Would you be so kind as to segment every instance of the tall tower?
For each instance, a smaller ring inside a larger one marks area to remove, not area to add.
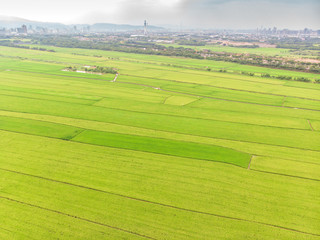
[[[147,35],[147,21],[145,19],[144,24],[144,35]]]

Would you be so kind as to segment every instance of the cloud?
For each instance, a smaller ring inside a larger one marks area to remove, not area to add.
[[[300,29],[306,27],[316,29],[320,29],[320,0],[90,0],[90,2],[82,0],[57,0],[53,1],[45,0],[12,0],[10,1],[4,1],[0,10],[0,15],[9,15],[43,21],[51,21],[69,23],[92,23],[99,22],[122,23],[141,25],[145,19],[152,25],[160,25],[169,24],[178,26],[181,24],[185,27],[195,27],[227,29],[236,28],[255,28],[259,26]]]
[[[117,9],[118,9],[116,18],[118,22],[127,23],[142,23],[146,19],[152,24],[171,23],[169,22],[175,23],[179,17],[180,13],[180,9],[178,6],[180,1],[173,1],[175,0],[167,1],[145,0],[136,1],[132,1],[128,0],[127,1],[123,1],[118,5]]]
[[[262,26],[266,27],[295,28],[295,29],[307,27],[316,28],[320,28],[320,20],[319,16],[320,8],[320,0],[174,0],[142,0],[138,1],[128,0],[120,0],[117,9],[116,15],[114,18],[116,22],[138,24],[142,24],[143,20],[147,19],[150,24],[163,24],[182,25],[186,27],[219,28],[243,28],[241,29],[256,28]]]
[[[320,9],[320,1],[316,0],[183,0],[180,5],[183,9],[185,17],[183,20],[186,25],[216,28],[254,28],[262,26],[267,27],[276,26],[282,28],[303,28],[305,27],[320,28],[320,19],[319,15]]]

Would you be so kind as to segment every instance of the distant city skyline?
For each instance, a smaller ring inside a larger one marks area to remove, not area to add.
[[[89,1],[75,0],[62,1],[62,0],[51,1],[43,0],[12,0],[1,3],[0,15],[18,17],[36,21],[57,22],[67,24],[91,24],[101,22],[123,24],[142,25],[146,18],[151,25],[159,25],[157,26],[169,25],[193,28],[238,29],[253,29],[263,27],[267,28],[275,26],[279,28],[301,29],[305,28],[320,29],[320,0],[200,0],[142,0],[138,1],[128,0],[93,0]]]

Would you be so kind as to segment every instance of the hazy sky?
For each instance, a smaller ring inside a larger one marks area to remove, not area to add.
[[[201,26],[205,28],[239,28],[244,29],[262,27],[271,27],[275,26],[279,28],[301,29],[305,27],[316,29],[320,29],[320,0],[3,0],[1,2],[0,15],[13,16],[25,18],[33,20],[68,23],[85,23],[106,22],[115,23],[142,24],[145,18],[152,25],[161,25],[168,24],[195,27]]]

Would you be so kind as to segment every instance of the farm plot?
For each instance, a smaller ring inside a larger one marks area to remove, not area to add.
[[[308,85],[303,83],[203,71],[189,67],[205,68],[210,64],[220,67],[225,64],[232,68],[241,67],[235,64],[155,56],[140,55],[93,50],[53,48],[56,52],[39,54],[35,51],[1,47],[0,65],[0,239],[239,239],[277,239],[281,240],[320,239],[320,209],[319,205],[320,171],[320,113],[318,106],[320,89],[314,84]],[[109,82],[115,77],[111,74],[99,75],[60,71],[67,66],[81,66],[85,64],[118,68],[120,74],[116,82]],[[185,68],[177,68],[167,65],[175,63]]]

